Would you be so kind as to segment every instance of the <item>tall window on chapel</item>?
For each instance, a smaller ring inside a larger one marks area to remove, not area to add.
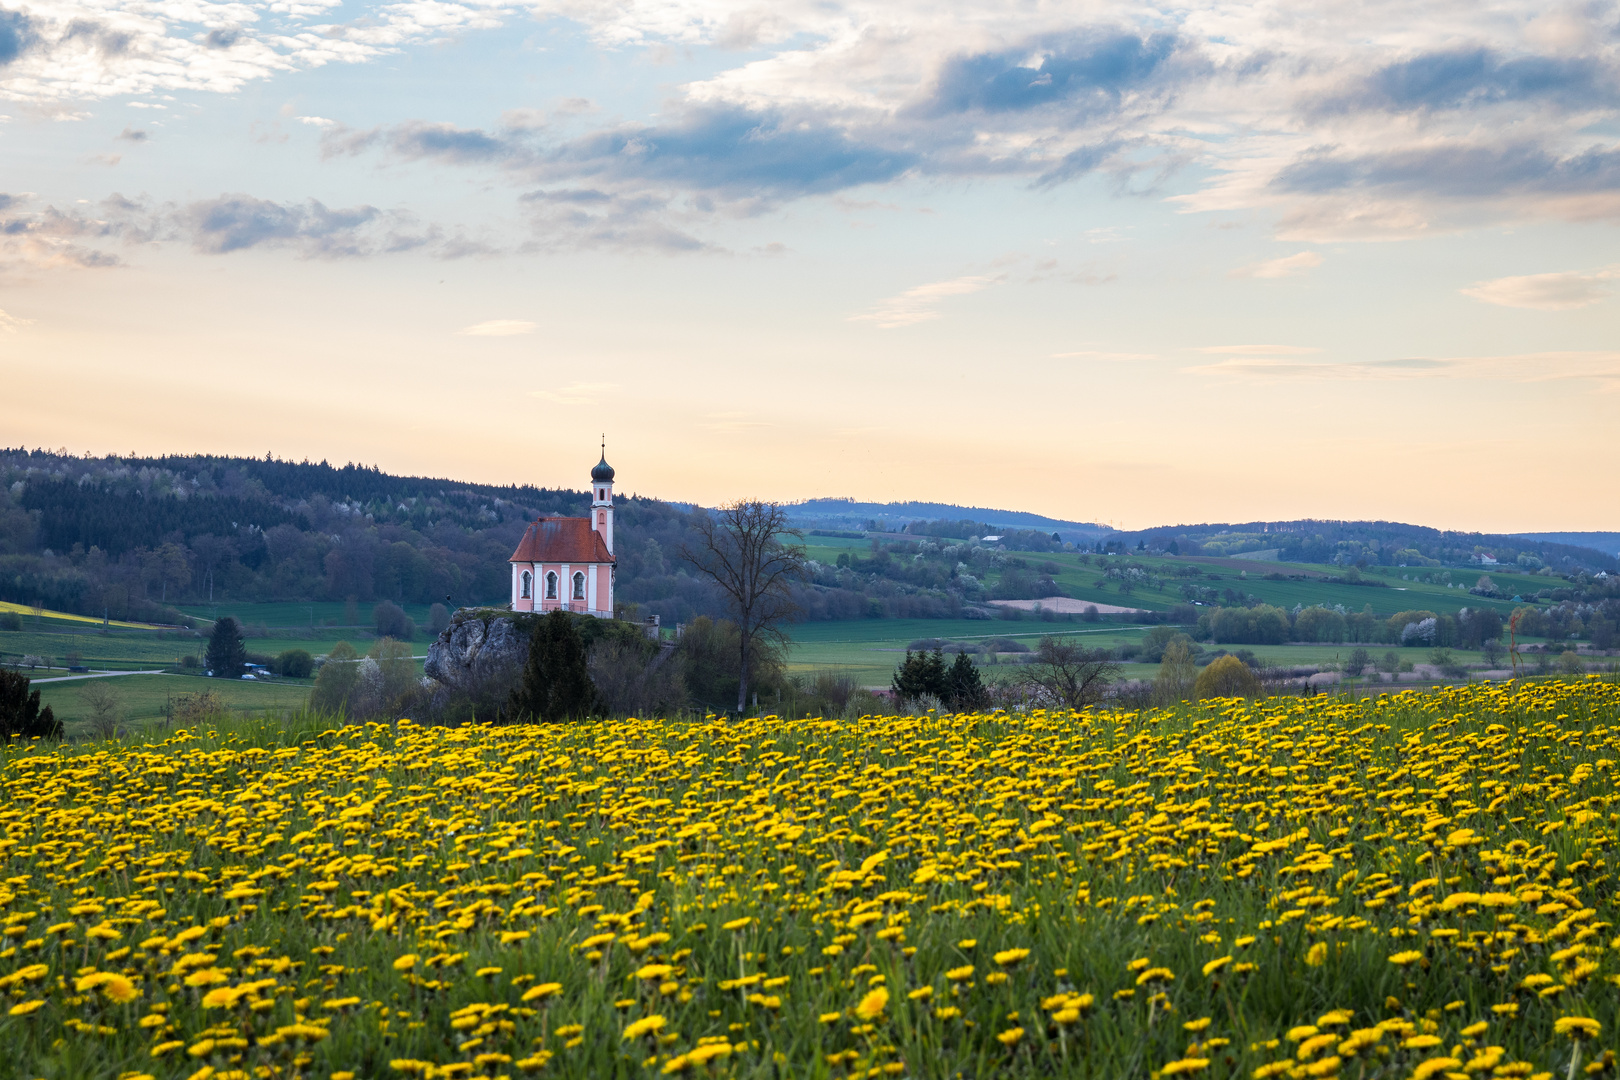
[[[585,575],[581,572],[576,572],[572,577],[573,589],[572,598],[576,600],[584,600],[586,597],[585,586]]]
[[[545,579],[546,583],[545,599],[557,599],[558,578],[556,572],[548,572]]]
[[[521,598],[531,598],[531,588],[532,580],[531,575],[528,571],[524,571],[521,575]]]

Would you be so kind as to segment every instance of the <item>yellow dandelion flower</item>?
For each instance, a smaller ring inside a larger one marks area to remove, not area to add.
[[[656,1014],[642,1018],[627,1025],[622,1034],[621,1038],[626,1041],[635,1039],[647,1034],[655,1034],[667,1024],[666,1018]]]
[[[1600,1034],[1602,1027],[1600,1022],[1592,1018],[1577,1016],[1565,1016],[1559,1018],[1555,1021],[1554,1028],[1555,1033],[1568,1036],[1577,1040],[1589,1038],[1595,1038]]]
[[[889,992],[885,987],[879,986],[866,993],[855,1008],[856,1016],[865,1021],[872,1021],[883,1013],[889,1001]]]
[[[560,993],[562,989],[562,984],[555,982],[537,984],[527,989],[520,998],[525,1003],[544,1000]]]

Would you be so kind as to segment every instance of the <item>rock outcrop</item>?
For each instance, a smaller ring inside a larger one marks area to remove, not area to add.
[[[529,640],[511,613],[490,609],[460,609],[452,616],[450,624],[429,647],[423,673],[454,693],[481,696],[494,687],[508,685],[516,679],[527,657]]]

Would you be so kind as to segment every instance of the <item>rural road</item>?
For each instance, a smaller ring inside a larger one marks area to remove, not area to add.
[[[68,681],[142,674],[161,674],[162,670],[139,670],[135,671],[102,671],[64,676],[38,679],[31,679],[30,682],[35,685],[64,681]]]

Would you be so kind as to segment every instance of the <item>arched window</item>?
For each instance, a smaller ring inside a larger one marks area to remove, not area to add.
[[[572,598],[576,600],[583,600],[586,598],[585,583],[585,575],[581,572],[575,572],[572,579],[573,589],[572,594]]]
[[[532,580],[530,572],[524,571],[521,575],[521,598],[531,598],[531,588]]]
[[[546,584],[545,599],[557,599],[558,595],[558,578],[556,572],[547,572],[545,579]]]
[[[598,518],[598,525],[605,528],[605,511],[599,511]]]

